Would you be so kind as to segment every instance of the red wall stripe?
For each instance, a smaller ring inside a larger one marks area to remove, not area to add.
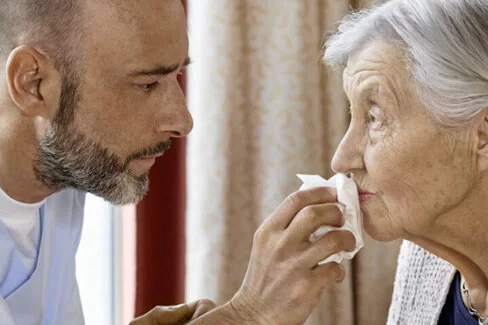
[[[145,313],[157,305],[169,305],[178,304],[184,301],[185,285],[185,235],[186,175],[185,171],[186,139],[176,139],[171,149],[166,153],[164,157],[159,159],[150,171],[150,189],[145,198],[137,205],[136,254],[136,301],[135,312],[137,316]],[[184,74],[180,80],[180,84],[185,92],[186,80]],[[186,0],[182,0],[184,5],[186,10]]]

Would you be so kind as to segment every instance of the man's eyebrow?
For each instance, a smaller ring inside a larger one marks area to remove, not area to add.
[[[165,66],[159,65],[151,69],[147,70],[137,70],[129,73],[129,76],[133,77],[142,76],[156,76],[158,75],[163,76],[168,75],[176,71],[181,68],[183,68],[187,66],[193,62],[191,60],[188,56],[183,62],[182,64],[176,64],[168,66]]]

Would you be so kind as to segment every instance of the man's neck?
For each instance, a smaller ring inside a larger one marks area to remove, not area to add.
[[[25,118],[18,118],[12,114],[3,113],[0,117],[0,186],[5,193],[15,200],[25,203],[36,203],[42,200],[54,192],[47,189],[37,180],[33,167],[37,152],[37,144],[35,123]]]

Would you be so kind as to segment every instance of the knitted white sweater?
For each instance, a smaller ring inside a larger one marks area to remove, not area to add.
[[[452,281],[456,271],[452,265],[442,259],[411,242],[404,241],[401,248],[398,263],[391,306],[390,307],[387,325],[437,325],[439,317],[445,302]]]

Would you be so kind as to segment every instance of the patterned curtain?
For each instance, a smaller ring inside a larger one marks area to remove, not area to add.
[[[331,177],[330,162],[333,154],[347,128],[348,116],[340,73],[330,71],[320,63],[326,30],[332,31],[336,23],[351,7],[368,5],[364,1],[351,3],[346,0],[189,0],[189,14],[191,53],[194,62],[188,74],[188,100],[195,122],[195,127],[188,143],[186,294],[186,300],[208,297],[221,303],[231,298],[243,279],[251,250],[253,234],[262,222],[288,194],[298,189],[300,183],[294,174],[301,173],[321,174],[325,177]],[[309,318],[308,325],[385,324],[392,290],[399,243],[381,244],[367,238],[365,248],[354,261],[344,263],[349,275],[341,285],[331,285],[325,290],[320,305]]]

